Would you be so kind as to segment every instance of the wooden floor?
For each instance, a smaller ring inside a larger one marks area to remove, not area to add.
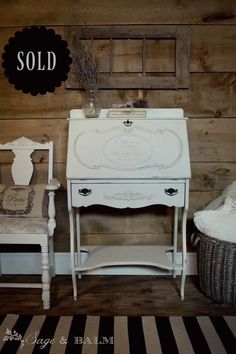
[[[185,301],[180,301],[179,294],[180,278],[172,279],[174,278],[155,276],[93,276],[84,276],[79,282],[78,290],[79,296],[78,302],[73,300],[72,291],[71,277],[67,276],[57,276],[52,280],[51,295],[51,309],[47,311],[42,310],[41,296],[40,289],[28,289],[0,288],[0,314],[10,313],[25,314],[71,315],[78,314],[101,315],[183,315],[236,315],[236,307],[216,303],[212,300],[206,297],[199,291],[197,277],[191,276],[187,276],[185,295]],[[14,280],[13,276],[2,276],[2,280]]]

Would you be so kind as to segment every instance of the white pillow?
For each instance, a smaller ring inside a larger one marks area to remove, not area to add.
[[[224,241],[236,242],[236,181],[234,181],[229,185],[227,186],[217,198],[210,202],[204,210],[200,211],[194,213],[194,222],[199,231],[209,236],[217,238]]]
[[[14,185],[10,186],[0,185],[0,217],[41,217],[45,216],[45,202],[46,204],[45,195],[45,184],[37,184],[35,185]]]
[[[208,236],[216,238],[225,241],[236,243],[236,209],[230,211],[226,209],[219,209],[217,210],[205,210],[194,213],[194,222],[199,231],[200,231]]]

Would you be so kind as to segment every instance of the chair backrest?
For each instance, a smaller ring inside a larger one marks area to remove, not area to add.
[[[43,143],[43,144],[36,142],[24,137],[22,137],[12,141],[4,144],[0,144],[0,150],[6,150],[14,152],[15,157],[14,157],[11,169],[12,175],[13,180],[16,185],[29,185],[33,174],[34,168],[31,157],[32,153],[36,150],[48,150],[48,184],[53,177],[53,142]]]

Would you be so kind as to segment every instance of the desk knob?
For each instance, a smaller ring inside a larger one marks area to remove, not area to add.
[[[91,194],[92,192],[92,190],[91,189],[83,188],[84,189],[79,189],[78,191],[80,195],[85,196],[87,196]]]
[[[170,195],[168,196],[173,196],[177,194],[178,193],[178,189],[170,188],[169,189],[165,189],[165,194]]]
[[[129,127],[134,123],[128,119],[122,123],[127,127]]]

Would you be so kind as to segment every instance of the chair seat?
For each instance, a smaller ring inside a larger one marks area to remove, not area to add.
[[[48,230],[48,219],[46,218],[25,218],[15,217],[17,218],[11,217],[1,217],[0,220],[0,234],[47,234]]]

